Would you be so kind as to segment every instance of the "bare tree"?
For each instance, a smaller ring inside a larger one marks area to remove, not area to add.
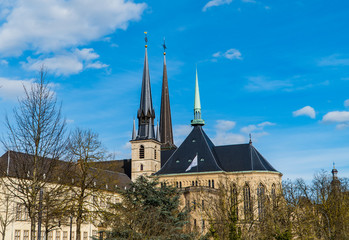
[[[68,149],[71,159],[75,164],[75,168],[74,173],[76,181],[71,188],[73,195],[72,207],[76,215],[76,240],[81,240],[81,224],[89,219],[97,206],[98,206],[98,202],[102,197],[101,190],[103,187],[104,181],[100,181],[102,177],[99,169],[93,167],[93,163],[107,158],[105,149],[103,148],[101,143],[98,139],[98,135],[90,130],[86,130],[76,129],[71,135],[69,142]]]
[[[3,186],[0,186],[0,196],[1,194],[0,201],[0,206],[2,206],[0,213],[0,233],[2,237],[2,240],[5,240],[6,235],[6,231],[8,226],[15,218],[15,213],[13,203],[13,198],[11,197]]]
[[[31,223],[31,239],[34,240],[35,236],[35,224],[38,219],[39,206],[40,200],[40,191],[50,184],[50,190],[54,191],[52,184],[59,179],[53,179],[58,176],[53,174],[57,168],[58,160],[63,154],[65,149],[65,122],[61,115],[61,106],[57,107],[56,96],[46,78],[46,72],[43,66],[36,82],[32,83],[30,88],[24,87],[25,96],[19,99],[18,105],[13,111],[13,117],[6,116],[5,122],[8,132],[7,136],[1,140],[8,153],[10,161],[3,175],[8,176],[3,181],[9,192],[15,196],[27,209]]]

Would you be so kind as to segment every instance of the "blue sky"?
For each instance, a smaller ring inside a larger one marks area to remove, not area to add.
[[[309,180],[320,169],[330,170],[334,161],[341,177],[349,177],[349,43],[349,1],[321,1],[317,0],[297,1],[219,0],[163,1],[79,0],[0,0],[0,87],[0,115],[10,114],[19,97],[23,95],[22,85],[29,84],[37,75],[38,68],[43,64],[48,68],[49,76],[70,128],[79,127],[92,129],[100,134],[101,140],[116,159],[130,157],[129,141],[131,136],[132,122],[138,109],[144,56],[144,31],[148,32],[148,53],[154,106],[159,117],[163,58],[161,43],[166,36],[168,74],[173,125],[176,144],[180,143],[189,132],[193,112],[195,64],[198,68],[202,110],[202,116],[206,122],[205,131],[217,145],[248,142],[248,134],[252,133],[253,143],[275,168],[284,174],[284,179],[302,177]],[[4,135],[7,131],[1,124],[0,131]]]

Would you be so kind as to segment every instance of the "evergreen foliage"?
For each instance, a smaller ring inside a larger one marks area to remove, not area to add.
[[[159,181],[155,178],[141,176],[134,182],[132,182],[129,188],[125,190],[120,190],[121,201],[118,203],[111,204],[110,212],[105,215],[105,222],[107,226],[111,226],[112,231],[106,233],[106,239],[110,240],[129,239],[192,239],[192,235],[184,231],[188,216],[186,210],[180,210],[180,196],[177,189],[171,186],[166,186],[165,184],[160,187]]]

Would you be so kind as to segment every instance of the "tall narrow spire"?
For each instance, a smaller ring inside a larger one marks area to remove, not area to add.
[[[138,134],[136,138],[137,140],[154,138],[155,134],[154,133],[154,126],[155,112],[153,108],[152,101],[149,70],[147,51],[147,43],[148,41],[147,36],[147,32],[145,32],[145,52],[144,67],[142,81],[141,97],[140,102],[140,106],[137,114],[138,122]]]
[[[201,107],[200,98],[199,89],[198,78],[197,67],[196,69],[196,74],[195,91],[194,108],[194,118],[191,122],[191,125],[195,126],[196,125],[205,125],[205,123],[203,119],[201,119]]]
[[[162,86],[161,104],[160,119],[160,139],[162,144],[161,148],[164,149],[171,149],[176,148],[176,147],[173,142],[173,138],[172,123],[171,117],[170,102],[169,97],[168,80],[167,76],[166,55],[166,51],[165,38],[164,40],[164,45],[163,43],[164,53],[163,75]]]

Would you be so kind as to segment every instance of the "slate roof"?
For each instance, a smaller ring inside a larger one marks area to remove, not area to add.
[[[252,144],[243,144],[220,146],[215,146],[206,134],[201,125],[196,125],[188,136],[179,147],[178,149],[169,151],[163,151],[161,155],[162,167],[156,174],[158,175],[167,174],[175,174],[201,172],[213,172],[222,171],[226,172],[247,171],[270,171],[277,172],[265,158],[256,150]],[[198,166],[186,171],[196,155],[198,155]]]
[[[79,169],[78,165],[75,163],[59,160],[48,158],[39,158],[38,160],[40,165],[39,172],[40,178],[43,178],[44,173],[46,176],[45,181],[52,182],[58,182],[66,184],[71,184],[73,179],[77,181],[78,175],[76,174]],[[8,151],[0,157],[0,177],[7,176],[7,171],[10,177],[29,179],[32,177],[33,167],[33,156],[28,154],[12,151]],[[110,169],[106,168],[107,164],[100,168],[97,164],[90,167],[88,171],[92,176],[96,176],[95,181],[103,190],[107,184],[110,186],[116,185],[122,188],[128,187],[131,181],[129,177],[124,173],[115,171],[116,170],[121,169],[121,166],[115,166]],[[118,162],[127,162],[127,160]]]

